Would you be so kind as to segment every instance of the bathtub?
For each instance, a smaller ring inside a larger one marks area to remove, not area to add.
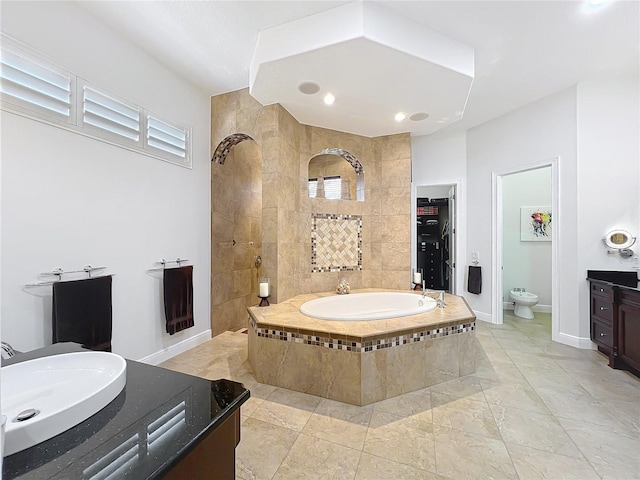
[[[344,295],[338,295],[314,299],[304,303],[300,307],[300,312],[304,315],[318,319],[338,321],[361,321],[394,318],[420,314],[432,311],[437,305],[433,298],[405,292],[373,292],[371,293],[360,293]]]
[[[446,308],[437,308],[434,299],[415,293],[368,288],[345,295],[325,293],[300,295],[267,307],[248,307],[248,359],[258,382],[361,406],[454,379],[475,372],[475,316],[463,297],[445,294]],[[419,307],[423,310],[415,314],[413,309]],[[329,318],[314,318],[311,314]],[[349,318],[336,318],[342,314]]]

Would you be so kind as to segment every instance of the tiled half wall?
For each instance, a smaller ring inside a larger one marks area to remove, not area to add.
[[[365,405],[454,379],[475,372],[475,321],[445,324],[367,337],[352,337],[348,335],[330,335],[326,333],[259,324],[250,315],[249,322],[249,357],[258,381],[264,383],[356,405]]]

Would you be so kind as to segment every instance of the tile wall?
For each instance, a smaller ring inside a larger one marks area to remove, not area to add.
[[[220,211],[223,207],[232,210],[237,207],[226,204],[215,205],[219,191],[224,191],[229,184],[241,189],[230,177],[236,175],[229,165],[239,162],[234,153],[245,144],[254,144],[258,147],[262,163],[262,266],[253,273],[271,278],[271,303],[278,303],[299,294],[334,290],[340,278],[345,277],[353,288],[373,287],[399,289],[409,288],[410,274],[410,208],[411,151],[409,134],[371,138],[299,124],[281,105],[261,106],[245,89],[211,98],[211,153],[229,135],[243,133],[253,138],[233,147],[224,165],[212,164],[212,210],[230,222],[231,216]],[[344,272],[312,272],[312,213],[362,216],[362,269]],[[364,167],[364,201],[313,199],[308,198],[308,167],[310,159],[327,148],[340,148],[354,155]],[[212,218],[212,303],[226,297],[219,292],[228,288],[229,275],[215,279],[215,273],[220,267],[214,264],[225,258],[223,242],[217,241],[218,228],[230,232],[230,225]],[[220,311],[212,307],[212,328],[214,335],[234,326],[246,326],[246,313],[241,315],[238,308],[226,308],[225,313],[235,316],[230,321],[219,318]],[[240,203],[242,196],[230,199]]]

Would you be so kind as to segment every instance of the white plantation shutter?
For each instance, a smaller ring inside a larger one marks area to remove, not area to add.
[[[146,146],[150,149],[155,151],[155,154],[161,155],[170,161],[176,161],[182,164],[189,162],[189,141],[190,133],[188,128],[175,125],[159,119],[151,115],[147,115],[147,122]]]
[[[123,148],[189,168],[191,168],[191,128],[186,126],[160,119],[140,106],[111,94],[73,74],[54,65],[41,54],[0,32],[0,107],[4,110]]]
[[[324,181],[325,199],[341,199],[342,189],[341,180],[341,176],[334,176],[330,177],[325,177]],[[311,198],[316,198],[317,188],[317,178],[313,178],[308,180],[309,196]]]
[[[72,108],[72,93],[74,81],[70,73],[52,66],[38,63],[5,47],[1,52],[0,88],[3,103],[23,111],[32,112],[36,115],[43,116],[51,120],[68,123],[73,121]]]
[[[99,129],[101,133],[108,132],[109,137],[114,136],[121,139],[125,139],[133,144],[138,145],[140,140],[140,115],[139,108],[134,104],[115,99],[114,97],[99,91],[95,88],[84,85],[82,89],[83,91],[82,106],[82,124],[92,129]]]

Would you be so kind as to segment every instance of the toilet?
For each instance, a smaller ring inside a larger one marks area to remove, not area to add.
[[[520,318],[533,319],[534,315],[531,307],[532,307],[538,303],[538,296],[523,289],[514,288],[510,292],[510,299],[515,303],[514,314]]]

